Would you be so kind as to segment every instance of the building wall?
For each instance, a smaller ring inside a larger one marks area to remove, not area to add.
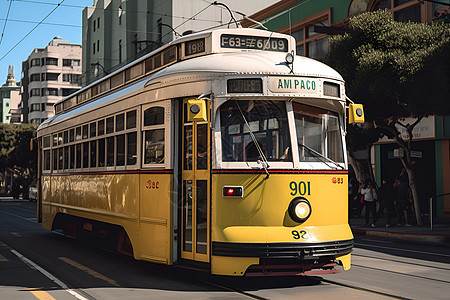
[[[20,102],[20,97],[19,93],[21,88],[16,84],[15,86],[5,86],[7,85],[0,86],[0,123],[11,123],[11,116],[12,118],[11,110],[17,108]]]
[[[22,90],[22,108],[24,116],[24,122],[39,124],[44,120],[54,115],[53,105],[58,101],[72,92],[80,88],[81,72],[81,45],[76,44],[72,44],[59,38],[55,37],[45,49],[34,49],[27,60],[23,62],[23,72],[22,85],[26,85]]]
[[[223,7],[213,6],[202,0],[192,0],[188,1],[180,0],[141,0],[135,1],[113,0],[97,0],[92,7],[86,7],[83,12],[83,78],[82,82],[84,86],[147,53],[152,51],[162,44],[172,41],[177,35],[172,31],[171,26],[179,35],[190,30],[199,31],[213,27],[220,26],[225,27],[231,19],[227,10]],[[248,15],[276,2],[275,0],[250,0],[246,1],[234,0],[221,1],[233,10],[237,10]],[[237,13],[236,20],[241,18]]]

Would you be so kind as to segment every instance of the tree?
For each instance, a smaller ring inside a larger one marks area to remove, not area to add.
[[[359,15],[349,20],[349,32],[343,35],[335,36],[330,39],[330,52],[325,61],[343,75],[347,85],[347,92],[352,99],[365,105],[366,120],[371,126],[395,141],[404,151],[405,155],[400,159],[407,173],[414,201],[417,223],[421,225],[419,198],[415,181],[414,166],[411,156],[412,133],[415,127],[423,117],[430,115],[441,115],[450,113],[450,63],[449,59],[450,47],[450,24],[438,23],[427,24],[410,22],[404,23],[394,21],[389,12],[380,10]],[[399,130],[402,126],[409,134],[408,139],[403,139]],[[416,121],[411,123],[404,123],[400,120],[406,117],[414,117]],[[349,140],[353,139],[349,131]]]
[[[32,151],[30,148],[30,140],[36,136],[37,125],[29,124],[0,124],[0,170],[1,174],[4,174],[6,170],[12,170],[13,173],[19,176],[20,180],[24,181],[23,183],[26,187],[31,181],[36,174],[37,160],[37,150],[35,146]]]

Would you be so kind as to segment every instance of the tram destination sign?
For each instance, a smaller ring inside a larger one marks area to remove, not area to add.
[[[262,79],[258,78],[246,78],[244,79],[229,79],[227,82],[227,89],[228,93],[263,93],[262,84]]]
[[[305,95],[312,96],[319,96],[320,88],[317,79],[312,78],[300,77],[271,77],[269,80],[269,87],[270,91],[277,93],[285,93]]]
[[[222,48],[244,49],[253,50],[264,50],[280,52],[288,52],[288,40],[284,38],[274,38],[253,36],[239,35],[226,34],[222,34],[220,40]]]

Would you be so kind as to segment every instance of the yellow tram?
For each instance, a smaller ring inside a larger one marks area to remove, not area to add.
[[[300,56],[294,56],[295,40],[287,35],[252,29],[220,29],[182,37],[65,98],[55,105],[55,116],[45,121],[38,129],[39,152],[38,217],[45,229],[62,231],[65,235],[91,241],[132,256],[136,259],[165,264],[189,265],[209,270],[213,274],[236,276],[289,275],[335,273],[337,263],[349,270],[353,239],[347,220],[347,162],[344,136],[346,117],[351,122],[362,122],[364,118],[361,106],[353,104],[346,98],[343,79],[337,72],[322,63]]]

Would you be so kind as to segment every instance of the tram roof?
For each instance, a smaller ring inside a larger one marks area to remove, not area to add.
[[[241,52],[237,53],[222,53],[194,58],[194,59],[183,61],[168,67],[151,76],[149,82],[154,78],[167,75],[168,76],[178,73],[201,73],[238,74],[271,75],[283,75],[313,77],[327,78],[336,80],[343,81],[342,76],[332,68],[327,65],[316,60],[301,56],[295,56],[293,64],[293,73],[285,61],[286,53],[262,52]]]

